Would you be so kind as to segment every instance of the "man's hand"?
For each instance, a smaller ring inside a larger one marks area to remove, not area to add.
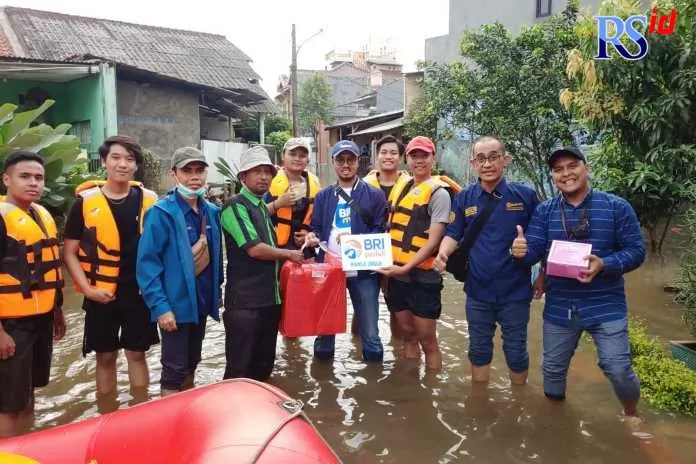
[[[4,329],[0,329],[0,360],[5,360],[10,358],[15,355],[16,346],[14,340]]]
[[[158,317],[158,324],[161,329],[165,331],[169,332],[177,330],[177,326],[175,317],[172,311],[168,311]]]
[[[440,272],[441,274],[445,271],[449,256],[444,252],[443,251],[439,251],[437,257],[435,258],[434,265],[435,270]]]
[[[304,260],[304,255],[303,251],[299,250],[286,250],[286,259],[290,260],[294,262],[300,262]]]
[[[402,276],[408,274],[410,269],[405,266],[394,265],[387,267],[378,269],[375,271],[388,277]]]
[[[58,341],[62,339],[66,332],[66,327],[64,315],[62,308],[54,308],[53,331],[53,337],[54,341]]]
[[[277,198],[274,203],[276,210],[281,208],[293,206],[295,200],[292,191],[288,190]]]
[[[592,282],[596,275],[600,273],[604,268],[604,263],[602,259],[595,255],[590,255],[583,258],[588,260],[589,264],[588,270],[582,271],[580,276],[576,279],[583,283],[588,283]]]
[[[317,247],[319,244],[319,239],[314,232],[308,232],[305,236],[304,247],[308,247],[313,248]]]
[[[90,287],[84,292],[85,296],[90,300],[98,303],[105,304],[112,302],[115,298],[115,296],[105,290],[94,287]]]
[[[524,258],[527,254],[528,249],[526,239],[524,235],[523,228],[519,225],[517,225],[517,235],[512,244],[511,249],[512,256],[516,258],[520,259]]]
[[[538,300],[544,295],[545,291],[545,279],[544,272],[540,272],[534,282],[533,287],[533,298]]]
[[[341,244],[341,240],[343,236],[351,235],[350,234],[350,232],[340,232],[336,237],[336,243],[340,245]]]
[[[300,247],[302,247],[305,242],[305,238],[308,234],[309,233],[305,230],[304,229],[294,232],[294,240],[295,246]]]

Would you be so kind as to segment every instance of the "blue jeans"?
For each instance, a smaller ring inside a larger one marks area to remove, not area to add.
[[[362,343],[364,361],[383,361],[383,348],[378,329],[378,311],[379,277],[375,274],[368,277],[352,277],[347,279],[347,286],[350,296],[355,316],[359,325],[359,333]],[[314,344],[314,355],[320,359],[329,359],[333,357],[335,348],[335,335],[317,337]]]
[[[468,357],[473,366],[485,366],[491,363],[493,356],[493,339],[496,329],[496,323],[500,324],[503,342],[503,350],[508,367],[512,372],[519,373],[527,371],[529,366],[529,358],[527,348],[527,326],[529,321],[530,307],[530,301],[521,301],[498,304],[484,302],[467,296],[466,303],[466,312],[469,336],[469,348]]]
[[[611,382],[618,398],[622,401],[634,401],[640,398],[640,386],[631,364],[632,360],[628,335],[628,325],[627,318],[606,322],[583,328],[580,324],[578,319],[574,318],[571,327],[561,326],[545,321],[543,325],[543,364],[544,390],[547,396],[557,399],[565,398],[567,374],[570,363],[582,333],[585,329],[592,337],[596,346],[599,359],[599,366]]]

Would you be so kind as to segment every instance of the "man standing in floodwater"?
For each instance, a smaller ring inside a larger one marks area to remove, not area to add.
[[[546,276],[546,297],[543,328],[543,364],[544,392],[548,399],[559,401],[565,400],[567,373],[581,334],[586,331],[591,335],[597,348],[600,367],[611,382],[627,416],[637,416],[637,406],[640,396],[639,381],[633,370],[628,334],[627,304],[625,295],[623,274],[638,268],[645,259],[645,251],[638,219],[632,207],[626,200],[611,194],[592,189],[589,183],[589,166],[584,154],[575,147],[566,147],[553,152],[548,160],[554,182],[561,194],[539,205],[524,235],[522,226],[518,224],[518,235],[511,248],[512,255],[523,265],[531,265],[546,257],[553,240],[572,241],[592,244],[592,251],[588,258],[588,269],[576,279]]]

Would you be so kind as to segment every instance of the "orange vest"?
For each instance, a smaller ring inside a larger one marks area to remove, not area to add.
[[[275,212],[274,217],[276,225],[277,246],[284,246],[289,242],[291,234],[304,226],[308,231],[311,220],[313,211],[313,202],[314,198],[321,188],[319,178],[308,172],[302,174],[307,184],[307,196],[309,201],[309,205],[305,214],[301,225],[295,224],[293,228],[292,215],[292,208],[288,207],[280,208]],[[273,196],[277,198],[286,192],[289,187],[289,180],[282,167],[272,181],[269,192]]]
[[[4,201],[0,201],[0,213],[6,229],[6,255],[0,262],[0,318],[16,318],[48,313],[54,308],[56,301],[56,291],[63,286],[56,225],[50,213],[39,204],[32,204],[31,208],[38,218],[38,222],[22,209]]]
[[[87,181],[76,188],[76,194],[82,198],[82,212],[84,223],[84,233],[80,243],[78,255],[81,266],[91,286],[103,289],[112,294],[116,293],[120,264],[120,238],[117,225],[115,221],[106,197],[102,192],[101,187],[107,182],[103,181]],[[158,195],[154,192],[143,187],[141,183],[133,181],[129,184],[142,190],[140,210],[138,217],[139,221],[139,233],[142,233],[144,216],[145,212],[158,200]],[[75,283],[75,287],[79,292],[83,291]]]
[[[430,199],[436,190],[443,188],[447,189],[451,196],[461,190],[460,186],[447,176],[433,176],[429,179],[412,187],[412,181],[395,185],[393,199],[391,206],[392,211],[389,223],[389,231],[391,236],[393,261],[397,264],[404,265],[413,259],[418,252],[427,242],[429,238],[430,216],[427,209]],[[419,264],[418,268],[428,270],[434,268],[434,256],[428,258]]]

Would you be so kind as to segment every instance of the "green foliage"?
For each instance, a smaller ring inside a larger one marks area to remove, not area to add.
[[[696,3],[692,0],[658,0],[652,5],[664,13],[674,7],[678,12],[676,28],[673,35],[648,34],[649,51],[643,59],[636,61],[625,60],[617,56],[609,60],[595,60],[597,37],[596,21],[590,16],[579,18],[576,28],[578,48],[569,55],[567,71],[572,80],[570,88],[563,93],[562,99],[589,128],[601,134],[594,163],[597,180],[607,181],[603,187],[629,200],[636,210],[642,225],[648,230],[653,251],[660,251],[672,218],[681,213],[685,204],[693,200],[696,187],[696,58],[693,47],[696,40],[692,20],[696,12]],[[638,13],[650,15],[649,11],[639,11],[635,1],[604,2],[601,12],[624,17]]]
[[[688,368],[685,364],[666,355],[660,343],[654,338],[649,336],[644,326],[636,321],[631,321],[629,332],[630,343],[633,356],[633,366],[641,383],[641,397],[655,408],[683,413],[692,416],[696,416],[696,373]]]
[[[303,134],[310,134],[316,138],[315,129],[317,121],[322,121],[328,124],[333,122],[333,116],[331,112],[334,106],[332,90],[323,75],[319,74],[314,74],[311,78],[304,82],[299,92],[299,121],[301,128]]]
[[[218,160],[214,162],[214,165],[218,171],[225,179],[225,184],[226,188],[231,191],[228,193],[235,193],[241,191],[241,183],[238,177],[239,169],[233,162],[231,166],[224,158],[218,158]]]
[[[0,164],[3,163],[8,154],[21,149],[32,151],[39,154],[44,158],[46,187],[44,194],[40,202],[56,213],[67,211],[74,195],[74,187],[69,181],[67,177],[71,170],[81,165],[86,169],[88,159],[86,154],[81,152],[79,139],[72,135],[66,135],[71,126],[70,124],[62,124],[54,128],[46,124],[34,124],[37,119],[56,102],[52,100],[46,100],[41,106],[35,109],[23,112],[16,112],[18,106],[8,103],[0,105]],[[4,186],[0,186],[1,190],[4,194]]]
[[[266,117],[265,124],[265,131],[266,137],[275,132],[292,132],[292,121],[287,117],[283,115],[274,114]]]
[[[272,145],[276,148],[276,153],[278,153],[280,158],[284,144],[292,137],[292,133],[289,131],[280,131],[274,132],[268,134],[266,138],[266,143]]]
[[[158,191],[160,187],[162,172],[161,159],[150,150],[143,150],[143,163],[139,170],[142,171],[142,181],[145,187],[153,190]]]
[[[568,85],[564,74],[567,52],[576,45],[577,40],[573,32],[577,9],[572,1],[564,12],[523,30],[515,37],[500,23],[485,25],[478,31],[465,31],[461,46],[463,62],[426,68],[426,78],[424,82],[424,102],[421,113],[413,116],[411,121],[426,121],[419,129],[431,127],[433,119],[444,119],[450,127],[466,129],[469,133],[479,135],[492,135],[500,138],[513,158],[513,165],[519,173],[531,181],[542,198],[552,196],[553,190],[546,161],[550,151],[557,145],[572,142],[575,125],[570,113],[559,102],[559,92]],[[443,133],[445,139],[453,134]]]
[[[424,97],[420,97],[413,102],[406,117],[404,125],[404,135],[408,138],[412,138],[419,135],[424,135],[436,141],[437,135],[437,127],[438,117],[435,105]]]
[[[679,292],[676,300],[684,306],[683,319],[685,323],[689,328],[693,336],[696,336],[696,210],[690,209],[686,215],[686,227],[689,237],[682,256],[679,284]]]

